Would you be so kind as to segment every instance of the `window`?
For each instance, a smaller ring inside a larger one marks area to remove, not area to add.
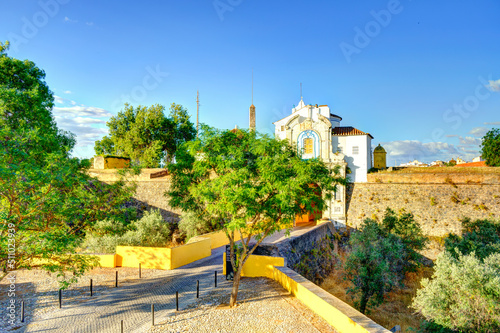
[[[285,127],[283,124],[281,127],[281,131],[285,131]]]
[[[303,144],[304,150],[304,154],[313,154],[313,138],[305,138]]]
[[[359,146],[353,146],[352,149],[352,154],[355,155],[359,154]]]

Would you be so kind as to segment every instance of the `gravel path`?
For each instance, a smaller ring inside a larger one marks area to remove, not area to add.
[[[329,325],[294,298],[288,295],[280,285],[269,279],[243,279],[240,286],[239,306],[233,309],[225,308],[222,304],[227,304],[231,285],[222,275],[221,268],[223,249],[214,250],[212,256],[175,270],[168,271],[158,270],[142,270],[142,279],[138,280],[138,270],[130,268],[104,269],[97,269],[91,272],[69,290],[63,292],[63,308],[59,310],[57,295],[58,285],[54,278],[41,271],[18,272],[16,279],[16,298],[18,302],[24,299],[26,306],[26,322],[14,327],[7,326],[6,318],[7,290],[8,281],[4,278],[0,284],[1,308],[0,332],[120,332],[120,320],[124,320],[124,332],[326,332],[334,332]],[[155,304],[155,316],[157,325],[151,329],[151,304]],[[88,284],[91,277],[94,283],[94,297],[89,297]],[[120,281],[119,288],[114,288],[114,273],[119,270]],[[179,291],[180,311],[175,311],[175,291]],[[196,299],[196,280],[200,281],[200,299]],[[218,270],[218,287],[214,289],[214,273]]]

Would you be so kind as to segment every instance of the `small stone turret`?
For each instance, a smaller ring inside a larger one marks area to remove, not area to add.
[[[250,107],[249,124],[249,129],[253,131],[255,131],[256,127],[255,108],[255,106],[252,104]]]
[[[386,155],[387,153],[383,147],[379,144],[374,150],[373,155],[374,164],[374,168],[379,169],[385,169],[387,168],[386,159]]]

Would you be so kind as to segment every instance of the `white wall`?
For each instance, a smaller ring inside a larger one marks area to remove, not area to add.
[[[339,144],[342,148],[342,153],[347,156],[345,159],[351,171],[351,174],[347,174],[352,182],[367,182],[367,172],[370,167],[371,169],[371,138],[367,135],[354,135],[352,136],[337,136]],[[358,154],[353,154],[353,147],[358,146]]]

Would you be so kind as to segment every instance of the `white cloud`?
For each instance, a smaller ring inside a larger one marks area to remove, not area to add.
[[[500,125],[500,122],[484,122],[484,125]]]
[[[488,88],[493,91],[499,91],[500,93],[500,79],[499,79],[495,81],[493,80],[489,80],[489,83],[487,87]]]
[[[65,93],[63,94],[71,94],[73,93],[69,90],[67,90],[63,92]]]
[[[74,133],[76,136],[77,142],[73,154],[79,157],[91,157],[94,153],[95,140],[101,140],[103,136],[108,134],[108,130],[105,126],[106,121],[113,115],[108,111],[101,108],[79,104],[75,101],[58,96],[54,96],[57,105],[53,109],[53,114],[60,129]]]
[[[406,162],[412,161],[416,159],[422,162],[429,163],[432,161],[439,160],[447,161],[453,158],[460,157],[466,160],[471,160],[478,155],[479,147],[477,143],[478,138],[468,137],[465,138],[459,137],[461,143],[457,145],[444,142],[429,142],[425,143],[415,140],[404,140],[381,143],[387,152],[388,154],[388,159],[399,164]]]
[[[459,137],[460,144],[465,145],[475,145],[479,146],[480,145],[482,140],[480,138],[468,137],[462,138],[464,137]]]
[[[91,26],[95,25],[94,24],[94,22],[86,22],[86,25]]]
[[[477,137],[481,137],[481,138],[485,135],[488,130],[487,128],[483,127],[476,127],[472,129],[468,134],[470,134]]]
[[[56,95],[54,95],[54,99],[55,103],[60,104],[64,104],[64,101],[65,99]]]
[[[70,107],[54,107],[53,111],[55,115],[58,115],[65,118],[72,117],[110,117],[113,115],[108,111],[101,108],[85,106],[77,106],[75,105]]]
[[[73,20],[66,16],[64,19],[64,22],[72,23],[76,23],[78,22],[77,20]]]

